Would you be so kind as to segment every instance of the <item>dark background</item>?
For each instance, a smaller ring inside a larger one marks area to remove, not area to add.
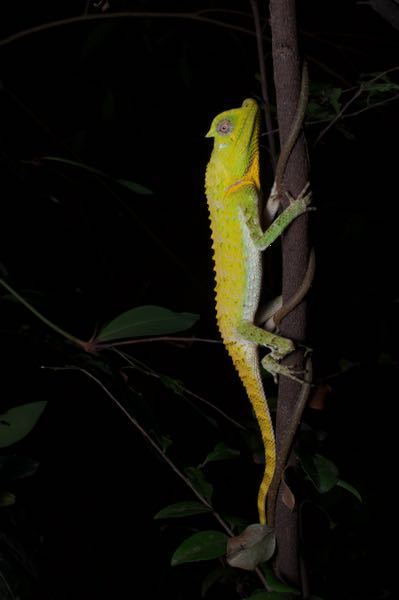
[[[209,230],[203,180],[211,143],[203,138],[214,115],[260,94],[255,37],[249,34],[193,19],[166,18],[166,12],[232,7],[231,3],[163,3],[111,2],[111,10],[161,11],[159,18],[129,18],[69,24],[30,34],[0,46],[1,262],[4,277],[53,321],[82,339],[88,339],[96,328],[131,307],[149,303],[201,315],[194,335],[216,339]],[[315,146],[315,140],[325,124],[308,122],[307,130],[313,194],[317,212],[312,214],[312,234],[317,256],[317,273],[310,301],[310,344],[315,350],[316,377],[332,386],[324,411],[308,411],[308,422],[324,433],[323,453],[337,464],[342,478],[360,489],[363,504],[343,493],[330,499],[335,525],[330,531],[323,518],[310,520],[310,563],[315,592],[324,598],[390,598],[394,564],[388,544],[394,513],[392,454],[394,448],[398,309],[396,190],[397,176],[398,102],[391,101],[346,120],[344,133],[334,126]],[[41,464],[34,477],[12,484],[18,502],[0,513],[4,567],[27,581],[25,597],[58,599],[150,597],[197,598],[207,566],[169,568],[170,555],[195,524],[154,522],[153,515],[167,504],[192,497],[101,390],[80,372],[41,369],[71,364],[76,358],[74,351],[6,297],[1,317],[2,379],[1,409],[36,400],[50,401],[35,431],[9,451],[35,458]],[[387,70],[398,64],[398,32],[369,7],[352,2],[302,1],[297,2],[301,47],[308,59],[311,83],[356,90],[361,74]],[[224,471],[208,471],[215,478],[215,504],[255,520],[254,501],[259,471],[236,431],[221,420],[216,429],[193,407],[156,380],[135,373],[130,381],[135,391],[137,416],[146,428],[172,436],[172,456],[180,466],[197,465],[220,439],[242,450],[239,468],[224,462]],[[160,373],[166,373],[245,423],[250,423],[250,409],[221,346],[196,343],[187,348],[162,344],[136,345],[131,353]],[[2,3],[0,8],[1,38],[49,21],[82,14],[85,2],[39,2]],[[250,7],[244,0],[233,5],[245,14],[206,13],[202,15],[253,30]],[[72,166],[43,160],[45,156],[60,157],[94,167],[112,176],[109,180]],[[114,183],[121,178],[150,188],[152,195],[138,195]],[[270,44],[266,41],[267,67],[271,69]],[[270,171],[265,174],[266,188],[273,178]],[[116,374],[120,365],[108,355]],[[205,528],[217,527],[210,519]]]

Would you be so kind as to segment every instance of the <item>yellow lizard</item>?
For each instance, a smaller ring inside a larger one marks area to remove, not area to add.
[[[271,244],[295,218],[305,212],[310,202],[310,194],[303,193],[286,208],[264,232],[261,226],[260,216],[259,147],[260,111],[255,99],[246,99],[240,108],[229,110],[216,116],[207,135],[214,138],[214,147],[206,172],[206,193],[211,223],[216,281],[216,309],[218,326],[224,343],[232,359],[252,404],[261,433],[265,452],[265,469],[258,495],[258,508],[260,524],[266,524],[266,496],[273,477],[276,462],[274,432],[261,379],[257,346],[267,347],[271,350],[262,361],[262,365],[275,377],[280,374],[296,379],[292,371],[280,364],[280,360],[295,349],[292,341],[262,329],[255,324],[255,314],[258,307],[262,278],[261,252]]]

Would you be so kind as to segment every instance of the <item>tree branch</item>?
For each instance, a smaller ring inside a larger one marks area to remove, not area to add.
[[[295,0],[270,0],[270,5],[274,74],[276,90],[277,112],[280,136],[280,146],[283,147],[290,134],[297,110],[301,85],[301,72],[298,48]],[[309,248],[307,236],[307,215],[305,214],[294,221],[282,238],[283,266],[283,303],[299,289],[305,276],[309,258]],[[281,500],[280,494],[277,501],[275,521],[278,552],[276,560],[277,573],[285,580],[299,587],[300,581],[298,538],[298,516],[296,510],[290,511]],[[284,433],[292,422],[301,388],[300,384],[286,378],[280,378],[276,430],[277,453],[281,452],[284,442]],[[304,136],[300,134],[288,159],[283,180],[283,190],[297,196],[304,187],[308,179],[308,164]],[[281,331],[284,336],[292,339],[296,342],[303,342],[305,337],[306,317],[305,303],[301,302],[281,321]],[[302,350],[297,350],[288,357],[285,363],[295,368],[304,369],[304,356]],[[282,197],[283,205],[288,200]]]

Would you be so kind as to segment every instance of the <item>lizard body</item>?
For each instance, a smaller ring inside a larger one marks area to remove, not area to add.
[[[277,238],[293,219],[305,212],[310,201],[310,195],[301,195],[286,208],[264,232],[260,220],[259,147],[260,113],[256,100],[246,99],[240,108],[223,112],[214,119],[206,137],[214,137],[214,147],[206,172],[206,192],[211,223],[216,281],[216,309],[218,326],[224,343],[231,357],[253,407],[260,429],[265,452],[265,469],[258,496],[258,509],[260,522],[264,525],[266,496],[273,476],[276,463],[274,433],[261,378],[257,346],[267,346],[271,351],[262,361],[263,366],[275,376],[280,373],[296,379],[290,369],[279,364],[280,360],[295,349],[292,341],[264,330],[254,324],[255,314],[258,307],[262,281],[261,252]]]

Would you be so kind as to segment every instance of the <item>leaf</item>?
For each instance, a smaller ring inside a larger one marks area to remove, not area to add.
[[[153,191],[146,187],[142,185],[135,182],[129,181],[130,180],[117,179],[116,181],[122,186],[137,194],[144,195],[152,195]]]
[[[193,467],[188,467],[184,470],[187,476],[195,489],[210,502],[213,492],[213,486],[206,480],[205,476],[201,470]]]
[[[295,496],[287,483],[285,479],[285,472],[281,481],[281,497],[282,501],[289,510],[292,511],[294,510],[296,501]]]
[[[232,515],[222,512],[221,515],[225,521],[229,525],[230,529],[235,530],[239,531],[237,532],[242,532],[248,524],[248,520],[241,517],[236,516]]]
[[[148,188],[140,184],[127,180],[119,179],[115,179],[110,175],[94,167],[92,167],[83,163],[60,157],[54,156],[43,156],[40,160],[51,162],[57,162],[81,169],[88,172],[103,178],[105,178],[116,182],[120,185],[127,188],[137,194],[144,195],[150,195],[154,193]]]
[[[172,557],[170,565],[175,566],[189,562],[194,562],[218,558],[224,555],[226,551],[226,546],[228,538],[225,534],[218,531],[210,530],[196,533],[188,538],[177,548]]]
[[[337,114],[341,109],[341,103],[339,100],[342,93],[342,88],[331,87],[329,91],[328,98],[329,101]]]
[[[163,384],[163,385],[177,395],[185,397],[184,396],[185,388],[183,383],[179,380],[163,374],[158,374],[159,379]]]
[[[230,579],[232,570],[228,571],[225,566],[218,566],[218,567],[209,572],[202,580],[201,589],[201,597],[204,597],[212,586],[219,581],[222,581],[228,579],[228,574],[230,574]]]
[[[290,593],[296,595],[300,595],[300,591],[293,587],[279,580],[274,573],[273,569],[269,564],[265,564],[262,568],[265,575],[266,581],[270,589],[275,592],[286,593]]]
[[[369,82],[365,82],[361,84],[363,89],[369,92],[369,98],[377,94],[382,94],[390,92],[395,92],[399,89],[399,85],[395,83],[391,82],[384,82],[386,83],[380,82],[371,81]]]
[[[177,518],[195,515],[210,512],[210,509],[199,502],[193,501],[183,501],[167,506],[159,511],[154,517],[154,519],[169,518]]]
[[[320,493],[325,493],[332,489],[337,484],[338,478],[338,470],[335,464],[330,460],[318,454],[311,455],[302,451],[296,451],[301,465],[306,474]]]
[[[216,444],[215,448],[207,455],[204,461],[201,465],[201,468],[208,463],[222,460],[226,460],[233,459],[240,455],[240,451],[229,447],[225,443],[221,442]]]
[[[2,415],[0,415],[0,447],[6,447],[17,442],[26,436],[33,428],[37,422],[47,404],[46,400],[25,404],[11,409]]]
[[[16,500],[16,496],[12,493],[8,491],[1,491],[0,494],[0,508],[6,507],[14,505]]]
[[[105,95],[103,99],[101,108],[102,116],[105,121],[111,121],[115,119],[116,106],[115,97],[112,90],[108,89],[105,91]]]
[[[355,496],[359,501],[360,502],[362,502],[362,498],[360,494],[356,488],[350,484],[340,479],[338,479],[336,483],[337,486],[342,488],[346,490]]]
[[[39,465],[39,462],[31,458],[12,454],[13,455],[0,456],[0,476],[2,480],[12,481],[18,479],[20,479],[34,475]]]
[[[96,339],[98,341],[109,341],[119,339],[140,337],[144,336],[161,335],[169,333],[175,333],[189,328],[198,320],[199,316],[191,313],[177,313],[163,307],[152,305],[145,305],[128,310],[117,317],[100,330],[99,334]]]
[[[159,442],[161,446],[163,452],[166,454],[166,453],[169,448],[169,447],[173,445],[173,441],[171,437],[167,434],[163,435],[162,434],[159,438]]]
[[[259,590],[250,595],[252,596],[246,598],[245,600],[288,600],[288,598],[286,594],[282,594],[275,592],[271,592],[263,591]]]
[[[270,559],[274,553],[276,545],[275,535],[273,530],[269,526],[256,523],[249,525],[240,535],[229,538],[227,546],[227,562],[230,566],[248,570],[254,570],[257,565]]]

